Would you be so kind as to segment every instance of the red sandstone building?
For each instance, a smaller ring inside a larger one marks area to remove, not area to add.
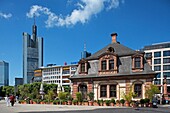
[[[70,78],[73,84],[72,87],[73,93],[72,91],[73,98],[76,98],[76,92],[82,92],[83,97],[84,99],[88,99],[87,94],[90,92],[94,92],[94,100],[115,98],[117,100],[118,98],[118,100],[122,98],[122,93],[128,93],[131,87],[132,91],[136,93],[138,95],[132,100],[137,100],[143,98],[145,98],[145,93],[147,88],[149,88],[150,84],[152,84],[154,78],[156,74],[151,68],[148,62],[152,59],[150,58],[146,59],[144,56],[145,53],[140,51],[136,51],[129,48],[117,42],[117,33],[113,33],[112,35],[111,33],[112,39],[112,43],[103,48],[92,55],[86,58],[80,59],[77,71],[74,76]]]

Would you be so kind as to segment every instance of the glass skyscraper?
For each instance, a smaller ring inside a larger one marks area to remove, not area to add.
[[[32,35],[27,34],[29,33],[23,32],[23,83],[26,84],[32,82],[34,78],[34,70],[39,68],[39,67],[43,66],[43,38],[41,37],[37,37],[37,27],[34,21],[34,25],[32,27]]]
[[[9,84],[9,63],[8,63],[4,61],[0,61],[0,87],[3,86],[8,86]]]

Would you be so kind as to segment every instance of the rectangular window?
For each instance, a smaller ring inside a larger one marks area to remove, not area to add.
[[[116,97],[116,85],[110,85],[110,97]]]
[[[161,64],[161,59],[154,59],[154,64]]]
[[[157,79],[155,80],[154,81],[155,86],[156,85],[160,85],[161,83],[161,79]]]
[[[140,57],[136,57],[135,60],[135,68],[141,68],[141,58]]]
[[[81,63],[81,72],[85,72],[85,63]]]
[[[163,56],[170,56],[170,50],[166,51],[164,51],[163,54]]]
[[[107,65],[106,62],[107,61],[102,61],[102,70],[106,70]]]
[[[113,70],[114,68],[114,60],[109,60],[109,70]]]
[[[164,58],[163,61],[163,63],[170,63],[170,58]]]
[[[134,89],[134,91],[137,96],[135,97],[142,97],[142,84],[135,84]]]
[[[152,53],[146,53],[146,57],[151,57],[152,55]]]
[[[170,93],[170,86],[167,86],[167,92]]]
[[[161,57],[161,52],[155,52],[154,55],[154,57]]]
[[[156,76],[156,78],[160,78],[161,77],[161,73],[158,73]]]
[[[154,66],[154,71],[161,71],[161,66]]]
[[[164,65],[163,68],[163,70],[170,70],[170,65]]]
[[[168,79],[166,80],[167,84],[170,84],[170,79]]]
[[[107,97],[107,85],[101,85],[100,90],[100,97]]]
[[[163,76],[170,77],[170,72],[163,72]]]

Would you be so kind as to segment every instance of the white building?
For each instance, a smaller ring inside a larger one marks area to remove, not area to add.
[[[58,84],[58,86],[69,86],[71,82],[68,78],[72,76],[74,74],[75,74],[77,68],[77,64],[74,64],[72,65],[57,66],[55,65],[48,65],[47,67],[43,67],[39,68],[42,70],[42,79],[43,83],[52,84]]]
[[[169,94],[170,96],[170,42],[164,42],[166,43],[161,43],[149,45],[150,46],[145,46],[144,49],[143,49],[146,54],[146,56],[151,56],[152,58],[151,65],[152,63],[152,70],[156,71],[158,73],[157,76],[157,80],[153,82],[157,85],[158,85],[161,91],[162,94],[163,92],[163,80],[165,76],[167,79],[167,91]]]

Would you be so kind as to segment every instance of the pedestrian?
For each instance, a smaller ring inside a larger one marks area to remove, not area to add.
[[[12,95],[9,97],[10,99],[11,106],[14,106],[15,101],[15,97],[16,96]]]
[[[8,106],[10,106],[10,100],[8,95],[6,95],[5,99],[7,107]]]

